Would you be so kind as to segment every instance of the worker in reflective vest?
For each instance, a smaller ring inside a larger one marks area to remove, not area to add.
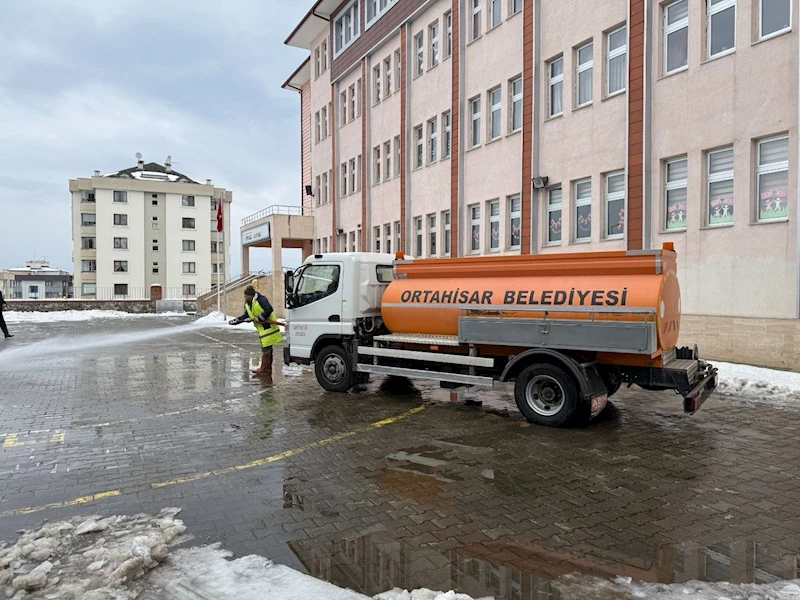
[[[285,324],[278,320],[271,305],[266,297],[256,291],[252,286],[248,286],[244,292],[246,301],[243,315],[228,322],[231,326],[246,322],[252,322],[258,332],[262,349],[262,357],[260,367],[252,372],[257,374],[271,373],[273,360],[273,346],[281,341],[282,337],[279,327]]]

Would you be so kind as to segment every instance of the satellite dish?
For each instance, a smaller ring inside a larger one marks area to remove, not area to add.
[[[136,155],[135,155],[138,160],[141,160],[142,158],[142,154],[139,152],[137,152]]]
[[[168,155],[166,158],[166,164],[170,164],[172,163],[172,159],[171,155]]]

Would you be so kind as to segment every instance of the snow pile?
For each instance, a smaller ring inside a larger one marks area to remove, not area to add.
[[[792,404],[800,402],[800,373],[790,372],[743,365],[712,361],[713,365],[719,369],[717,393],[741,399],[779,404]]]
[[[783,581],[767,584],[736,584],[724,582],[704,582],[694,581],[677,584],[657,584],[632,581],[630,577],[618,577],[612,581],[591,577],[569,575],[554,582],[562,598],[591,598],[595,600],[645,599],[674,600],[800,600],[800,586],[797,581]]]
[[[150,313],[130,313],[122,311],[92,309],[88,310],[44,311],[28,312],[11,311],[3,313],[7,324],[36,323],[72,322],[82,322],[106,319],[128,319],[162,317],[178,317],[186,316],[186,313],[180,312]]]
[[[114,516],[106,518],[94,517],[77,517],[67,521],[49,524],[36,531],[25,531],[14,545],[0,549],[0,591],[5,591],[5,598],[76,600],[130,600],[139,596],[127,586],[156,567],[168,554],[167,546],[185,531],[183,523],[175,518],[181,509],[169,508],[161,511],[157,516],[139,515],[132,517]]]
[[[473,598],[464,594],[459,594],[451,590],[445,593],[433,591],[425,588],[409,591],[396,588],[392,590],[375,596],[373,600],[473,600]],[[491,600],[491,598],[479,599],[480,600]]]

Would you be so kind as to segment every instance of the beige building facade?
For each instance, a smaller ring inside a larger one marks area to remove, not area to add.
[[[798,258],[798,0],[557,0],[315,0],[286,43],[309,51],[309,57],[283,86],[300,93],[302,112],[303,214],[314,217],[313,251],[402,251],[411,256],[428,257],[652,249],[671,242],[678,253],[685,342],[713,347],[717,358],[800,369],[800,361],[771,343],[776,328],[794,330],[800,316],[800,262]],[[751,357],[742,340],[760,349]],[[744,339],[734,338],[735,330],[750,332]]]

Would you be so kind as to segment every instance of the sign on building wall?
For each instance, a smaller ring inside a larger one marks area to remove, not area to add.
[[[257,242],[270,239],[271,235],[270,222],[266,222],[253,228],[241,231],[241,236],[242,240],[241,242],[243,246],[249,245]]]

